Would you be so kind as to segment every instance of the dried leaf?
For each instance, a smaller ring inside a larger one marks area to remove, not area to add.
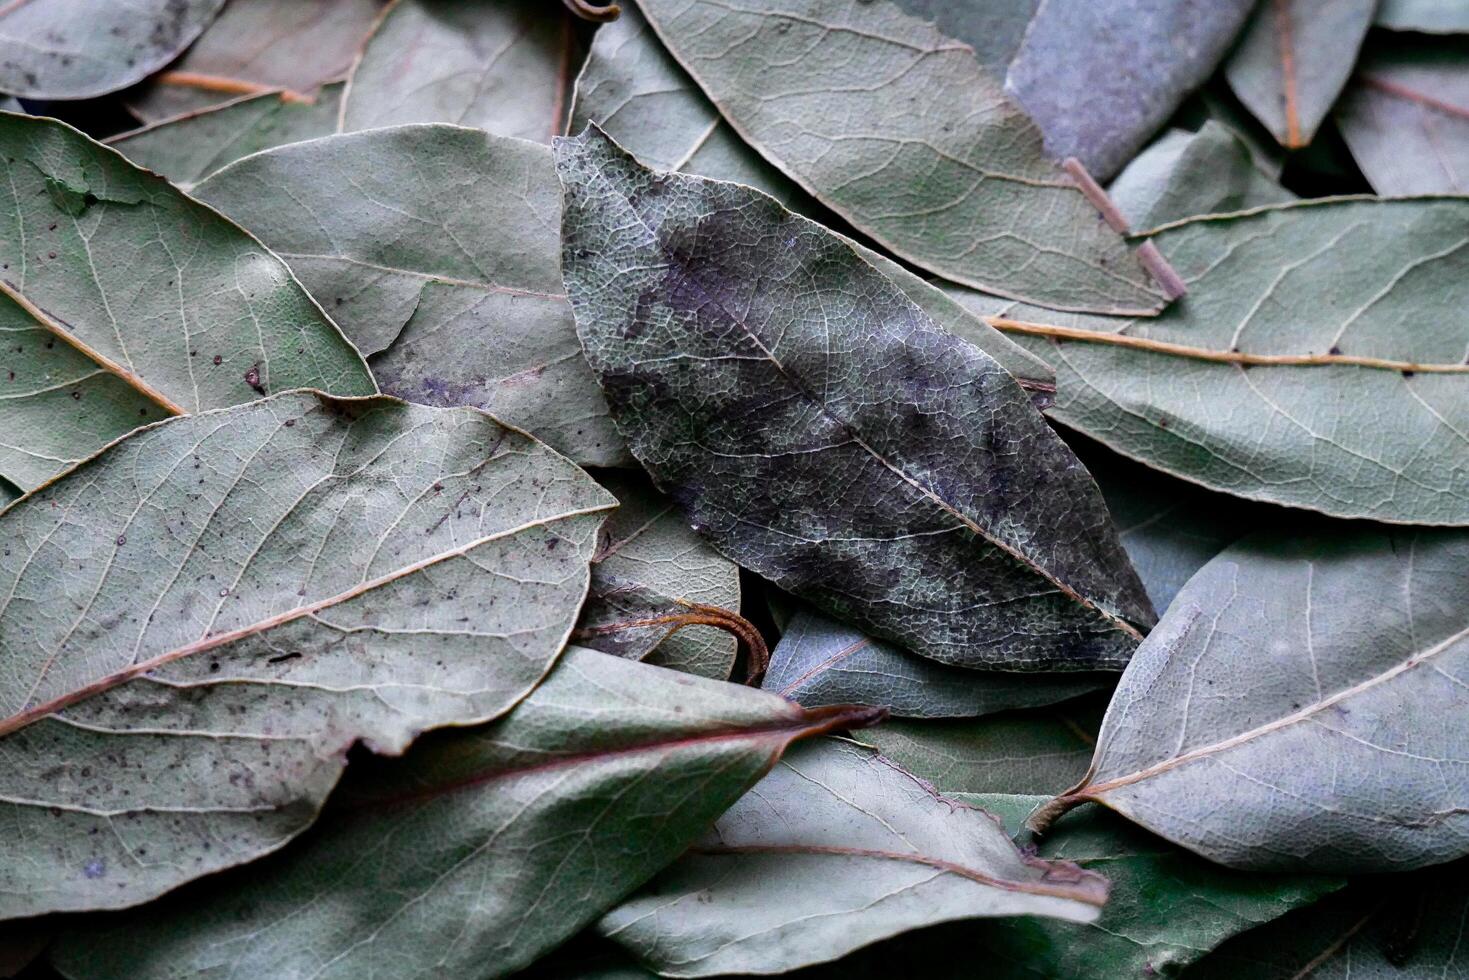
[[[733,560],[840,617],[923,655],[958,665],[1017,670],[1087,670],[1120,666],[1152,614],[1091,478],[1035,411],[1023,390],[987,355],[944,332],[842,241],[748,187],[646,170],[593,127],[579,138],[559,140],[555,150],[566,193],[562,264],[582,343],[629,448],[700,533]]]
[[[296,391],[242,406],[178,419],[142,430],[12,506],[4,513],[0,596],[0,810],[14,846],[0,870],[0,918],[137,904],[193,878],[273,851],[310,824],[356,741],[397,754],[424,728],[492,719],[515,704],[549,669],[571,629],[586,590],[597,527],[615,501],[566,459],[473,409],[432,410],[385,398],[341,400]]]
[[[1253,536],[1221,553],[1194,577],[1128,666],[1105,719],[1092,768],[1085,779],[1036,816],[1037,827],[1082,801],[1101,802],[1145,827],[1224,865],[1253,869],[1360,872],[1410,869],[1468,854],[1469,801],[1460,780],[1447,778],[1469,735],[1469,537],[1462,531],[1358,529],[1309,537]]]
[[[392,978],[505,976],[568,938],[671,861],[778,759],[792,740],[873,721],[871,709],[805,711],[761,693],[571,647],[549,678],[506,718],[485,729],[430,735],[403,759],[355,769],[321,821],[296,847],[238,877],[200,888],[114,925],[62,936],[52,957],[67,976],[81,980],[145,980],[226,973],[243,977]],[[1075,904],[1056,899],[1029,899],[1066,908]]]
[[[1026,30],[1042,0],[894,0],[897,6],[912,16],[932,23],[939,31],[972,47],[982,66],[994,77],[1003,78],[1011,61],[1019,49]]]
[[[0,364],[7,399],[5,432],[0,437],[0,474],[27,490],[139,425],[171,415],[239,404],[279,390],[308,386],[343,395],[372,394],[376,388],[361,357],[304,291],[284,263],[241,228],[61,122],[0,113],[0,141],[8,147],[0,166],[11,192],[6,233],[0,237],[0,332],[5,338]]]
[[[1469,8],[1457,0],[1380,0],[1375,20],[1376,25],[1390,30],[1448,34],[1469,33]]]
[[[1108,895],[1105,878],[1066,864],[1036,861],[1021,854],[990,815],[939,796],[933,789],[867,748],[842,741],[825,740],[794,749],[748,794],[727,811],[690,853],[598,923],[599,931],[627,947],[662,976],[698,977],[737,973],[776,973],[831,960],[873,942],[920,926],[959,919],[1002,916],[1042,916],[1079,922],[1092,921]]]

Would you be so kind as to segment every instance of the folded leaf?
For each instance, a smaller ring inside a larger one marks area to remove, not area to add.
[[[355,978],[498,977],[514,972],[578,931],[672,860],[776,761],[792,740],[874,720],[870,709],[825,709],[811,713],[759,692],[572,648],[547,680],[506,718],[485,729],[431,735],[402,759],[356,768],[318,826],[299,844],[241,876],[208,884],[111,926],[61,937],[52,958],[67,976],[81,980],[141,980],[202,976]],[[1074,901],[1024,897],[1068,909]]]
[[[858,229],[902,258],[954,281],[994,293],[1064,309],[1150,313],[1164,305],[1164,297],[1076,185],[1044,155],[1039,131],[981,68],[972,50],[884,0],[820,0],[754,0],[735,6],[713,0],[641,0],[640,5],[660,39],[740,134],[771,163]]]
[[[403,124],[445,122],[484,129],[497,135],[546,142],[564,130],[565,110],[574,73],[575,36],[568,13],[541,0],[501,0],[467,3],[457,0],[393,0],[377,23],[351,72],[342,110],[341,131],[348,132]]]
[[[239,404],[279,390],[311,385],[342,395],[371,394],[377,389],[360,356],[291,275],[284,263],[241,228],[69,127],[54,120],[0,113],[0,141],[8,147],[0,165],[10,190],[6,233],[0,237],[0,375],[7,400],[5,430],[0,436],[0,474],[28,490],[135,427],[167,416]]]
[[[1380,0],[1375,20],[1376,25],[1390,30],[1448,34],[1469,33],[1469,9],[1456,0]]]
[[[1077,157],[1099,179],[1111,178],[1154,134],[1190,92],[1203,82],[1229,50],[1256,0],[1043,0],[1008,71],[1006,87],[1045,134],[1045,148],[1054,158]]]
[[[1286,148],[1300,148],[1310,143],[1352,71],[1360,46],[1373,19],[1378,0],[1267,0],[1258,7],[1224,70],[1234,93]]]
[[[886,706],[894,716],[920,718],[972,717],[1015,708],[1052,704],[1113,684],[1116,675],[1068,673],[1052,676],[974,670],[952,666],[915,655],[806,609],[792,617],[776,646],[762,687],[809,707],[846,703]]]
[[[559,270],[560,195],[550,154],[543,146],[459,126],[403,126],[328,137],[256,154],[216,173],[193,190],[198,197],[239,221],[276,249],[372,361],[384,391],[420,403],[440,406],[473,405],[529,431],[582,464],[624,464],[628,458],[581,352]]]
[[[578,641],[582,646],[722,680],[730,678],[737,652],[737,641],[730,632],[705,625],[680,626],[677,622],[656,622],[689,613],[688,603],[720,608],[739,614],[741,597],[738,569],[690,530],[674,503],[657,492],[640,473],[606,473],[599,478],[602,485],[617,496],[620,505],[602,527],[592,570],[591,587],[578,624]],[[649,621],[645,626],[628,629],[630,622]]]
[[[1418,524],[1469,525],[1469,470],[1462,461],[1469,424],[1469,321],[1458,315],[1469,301],[1469,251],[1462,246],[1469,199],[1443,198],[1406,200],[1328,199],[1193,220],[1165,227],[1153,239],[1190,287],[1186,301],[1149,320],[1065,316],[1006,305],[970,290],[955,295],[1056,365],[1058,392],[1050,416],[1149,466],[1226,493],[1345,517]]]
[[[134,0],[128,3],[97,3],[92,0],[30,0],[6,4],[0,11],[0,91],[27,99],[84,99],[104,95],[136,83],[168,63],[193,42],[218,13],[226,0]]]
[[[794,749],[767,777],[720,818],[712,832],[638,894],[602,918],[598,931],[624,945],[662,976],[698,977],[737,973],[778,973],[833,959],[881,939],[936,922],[994,916],[1043,916],[1079,922],[1092,921],[1108,895],[1106,879],[1068,864],[1036,861],[1021,854],[989,814],[950,800],[869,749],[843,741],[827,740]]]
[[[479,412],[412,407],[388,398],[343,400],[297,391],[144,429],[7,509],[0,525],[0,811],[12,843],[0,871],[0,917],[136,904],[196,877],[273,851],[310,824],[355,741],[395,754],[424,728],[492,719],[515,704],[548,670],[569,634],[586,590],[596,530],[614,500],[565,458]]]
[[[1127,667],[1105,720],[1088,777],[1036,816],[1038,827],[1078,803],[1093,800],[1214,861],[1240,868],[1357,872],[1404,870],[1469,854],[1469,796],[1451,771],[1469,739],[1469,534],[1462,531],[1363,529],[1311,537],[1254,536],[1222,552],[1193,578]]]
[[[557,141],[557,161],[566,190],[562,266],[583,346],[631,451],[697,529],[731,559],[854,624],[945,663],[993,668],[1085,670],[1120,666],[1152,614],[1089,475],[1031,405],[1024,391],[987,355],[943,331],[844,242],[751,188],[645,169],[593,127],[580,137]]]

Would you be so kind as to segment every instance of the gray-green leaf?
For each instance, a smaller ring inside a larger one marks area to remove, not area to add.
[[[982,66],[994,77],[1003,78],[1020,46],[1027,28],[1042,0],[894,0],[897,6],[913,16],[932,23],[944,34],[972,46]]]
[[[735,6],[713,0],[640,0],[658,36],[740,134],[770,162],[861,231],[898,255],[941,276],[990,292],[1064,309],[1152,313],[1165,301],[1118,235],[1105,224],[1077,186],[1044,156],[1040,132],[979,65],[972,50],[884,0],[754,0]]]
[[[1077,802],[1097,801],[1205,857],[1238,868],[1357,872],[1404,870],[1469,854],[1469,795],[1454,774],[1469,749],[1469,535],[1461,531],[1358,529],[1309,537],[1253,536],[1224,551],[1191,580],[1125,671],[1104,723],[1089,776],[1037,817],[1041,825]]]
[[[1460,0],[1381,0],[1375,20],[1376,25],[1390,30],[1448,34],[1469,33],[1469,7]]]
[[[774,763],[791,740],[872,721],[871,711],[834,708],[809,713],[771,695],[571,647],[548,679],[502,721],[473,731],[437,733],[419,742],[405,758],[355,767],[312,834],[284,853],[236,878],[205,885],[112,926],[62,936],[52,959],[75,980],[156,980],[227,975],[256,978],[362,978],[499,977],[513,972],[570,937],[672,860]],[[1068,913],[1078,903],[1035,897]]]
[[[492,719],[516,703],[547,672],[570,632],[586,590],[597,528],[614,499],[562,456],[473,409],[430,409],[383,398],[339,400],[313,392],[292,392],[243,406],[175,419],[138,432],[7,509],[0,531],[0,809],[11,842],[0,870],[0,917],[137,904],[200,875],[273,851],[310,824],[356,741],[397,754],[424,728]]]
[[[899,290],[835,236],[748,187],[646,170],[596,128],[555,145],[566,194],[562,266],[584,348],[632,453],[699,531],[736,562],[856,625],[938,660],[960,665],[1019,670],[1109,668],[1122,664],[1153,615],[1091,478],[1031,405],[1025,391],[986,354],[941,330]]]

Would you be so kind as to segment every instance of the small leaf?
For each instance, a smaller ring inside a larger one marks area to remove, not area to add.
[[[273,851],[310,824],[356,741],[397,754],[424,728],[492,719],[511,707],[544,675],[562,648],[585,594],[597,527],[615,501],[563,457],[479,412],[415,407],[387,398],[339,400],[313,392],[296,392],[143,429],[10,507],[0,522],[0,664],[0,814],[14,844],[0,870],[0,918],[137,904],[193,878]]]
[[[990,815],[938,795],[933,789],[867,748],[838,740],[824,740],[794,749],[765,779],[721,817],[710,834],[641,892],[600,920],[598,931],[624,945],[662,976],[699,977],[736,973],[778,973],[829,960],[905,930],[940,922],[994,916],[1042,916],[1081,922],[1093,921],[1107,896],[1107,880],[1068,864],[1036,861],[1021,854]]]
[[[134,0],[128,3],[97,3],[92,0],[26,0],[7,3],[0,10],[0,91],[28,99],[64,100],[93,98],[128,87],[164,66],[192,43],[219,12],[226,0]]]
[[[1404,870],[1468,854],[1469,801],[1461,781],[1444,777],[1469,741],[1469,536],[1460,531],[1363,529],[1311,537],[1252,536],[1220,554],[1191,580],[1125,671],[1104,722],[1095,758],[1087,777],[1036,815],[1037,827],[1079,802],[1096,801],[1210,859],[1237,868],[1356,872]]]
[[[1373,18],[1377,0],[1267,0],[1260,4],[1225,67],[1225,75],[1237,96],[1286,148],[1301,148],[1312,142],[1318,128],[1349,77],[1359,49]]]
[[[860,627],[948,664],[1018,670],[1087,670],[1120,666],[1152,614],[1091,478],[1035,411],[1024,391],[988,355],[939,330],[925,314],[839,239],[749,187],[646,170],[595,128],[555,146],[566,195],[562,266],[583,346],[629,448],[700,533],[734,561]]]
[[[0,167],[9,188],[7,234],[0,238],[0,390],[9,397],[0,474],[29,489],[135,427],[172,415],[244,403],[267,393],[310,385],[341,395],[371,394],[377,390],[360,356],[300,286],[282,261],[235,224],[61,122],[0,113],[0,141],[8,147]]]
[[[804,711],[770,695],[571,647],[548,679],[504,719],[484,729],[439,733],[422,741],[403,759],[356,767],[316,828],[295,847],[237,877],[206,884],[112,926],[63,935],[52,958],[67,976],[81,980],[150,980],[188,976],[360,978],[499,977],[516,971],[577,932],[675,858],[798,739],[875,720],[871,709]],[[1025,897],[1069,910],[1076,902]]]
[[[866,235],[918,266],[968,286],[1057,308],[1150,314],[1163,306],[1165,297],[1075,184],[1044,155],[1039,131],[983,70],[970,49],[885,1],[831,0],[814,9],[799,0],[753,0],[736,7],[713,0],[642,0],[641,7],[659,37],[739,133],[767,160]]]

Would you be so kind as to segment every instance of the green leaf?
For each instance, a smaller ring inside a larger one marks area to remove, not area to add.
[[[955,665],[1019,670],[1108,668],[1122,665],[1152,614],[1090,476],[1034,410],[1025,393],[989,356],[944,332],[841,240],[749,187],[645,170],[599,130],[555,145],[566,196],[562,265],[583,346],[631,451],[701,534],[735,562],[878,636]]]
[[[372,394],[376,389],[364,362],[278,258],[241,228],[57,120],[0,113],[0,141],[8,147],[0,166],[10,191],[6,233],[0,240],[0,335],[6,340],[0,371],[8,418],[0,453],[0,474],[27,490],[139,425],[170,415],[240,404],[272,391],[314,386],[341,395]]]
[[[1286,148],[1301,148],[1309,144],[1352,72],[1359,48],[1373,20],[1377,0],[1270,0],[1258,6],[1236,49],[1225,66],[1225,74],[1234,93]]]
[[[593,566],[590,591],[578,625],[578,642],[590,648],[722,680],[729,678],[738,651],[735,637],[726,631],[701,624],[680,628],[671,622],[609,632],[607,628],[641,620],[658,619],[689,611],[683,602],[722,608],[738,615],[741,599],[738,567],[709,546],[688,527],[674,503],[657,492],[642,474],[606,473],[598,481],[618,498],[620,505],[602,527]]]
[[[942,33],[971,46],[982,66],[994,77],[1003,78],[1022,41],[1027,28],[1042,0],[894,0],[897,6],[914,17],[932,23]]]
[[[11,506],[0,521],[0,811],[13,845],[0,871],[0,917],[137,904],[193,878],[273,851],[311,823],[354,741],[397,754],[424,728],[492,719],[515,704],[549,669],[570,632],[586,590],[597,528],[614,500],[567,460],[477,411],[422,408],[387,398],[339,400],[313,392],[292,392],[235,408],[176,419],[142,430]]]
[[[1469,57],[1462,38],[1429,39],[1391,37],[1368,41],[1357,74],[1335,109],[1335,119],[1353,158],[1377,192],[1384,195],[1455,194],[1469,193]]]
[[[1458,531],[1363,528],[1308,537],[1252,536],[1221,553],[1192,579],[1128,666],[1110,706],[1088,777],[1037,815],[1038,827],[1080,802],[1095,801],[1212,860],[1239,868],[1356,872],[1404,870],[1468,854],[1469,798],[1451,770],[1469,738],[1462,693],[1469,681],[1469,535]]]
[[[473,405],[527,430],[584,465],[623,465],[629,459],[581,351],[559,268],[561,201],[550,152],[543,146],[462,127],[422,124],[340,135],[285,146],[238,161],[197,186],[194,192],[259,235],[278,252],[371,360],[382,390],[415,402],[439,406]]]
[[[284,89],[295,99],[310,99],[325,83],[341,78],[350,67],[381,8],[380,0],[232,0],[202,35],[168,71],[126,96],[127,107],[141,120],[153,122],[219,105],[242,93]]]
[[[1207,79],[1230,48],[1256,0],[1212,0],[1208,2],[1159,3],[1154,0],[1045,0],[1039,7],[1010,66],[1005,86],[1045,134],[1045,148],[1053,158],[1076,157],[1100,180],[1109,179],[1152,137],[1189,93]]]
[[[0,92],[28,99],[64,100],[94,98],[132,85],[166,65],[194,41],[220,10],[226,0],[137,0],[127,3],[96,3],[91,0],[31,0],[7,4],[0,11]]]
[[[808,712],[759,692],[571,647],[549,678],[506,718],[485,729],[435,734],[419,742],[404,759],[356,767],[311,835],[278,857],[110,926],[64,935],[52,959],[75,980],[140,980],[225,974],[243,977],[499,977],[513,972],[568,938],[671,861],[773,764],[792,740],[874,720],[863,708]]]
[[[288,97],[285,93],[271,92],[247,97],[161,121],[120,135],[105,141],[140,166],[160,174],[179,185],[192,185],[232,162],[255,152],[335,133],[342,88],[341,82],[323,86],[311,101]]]
[[[740,134],[766,159],[863,233],[915,265],[969,286],[1062,309],[1150,313],[1165,302],[1119,236],[1104,224],[1079,188],[1045,157],[1038,130],[983,71],[972,50],[885,1],[828,0],[814,8],[797,0],[752,0],[737,7],[711,0],[642,0],[641,7],[662,41]],[[914,111],[917,106],[940,107],[939,111]]]
[[[593,122],[648,166],[747,184],[775,197],[792,210],[819,221],[829,218],[824,208],[768,164],[739,137],[674,59],[665,51],[635,7],[628,6],[616,20],[599,28],[576,86],[570,131],[579,132]],[[1050,366],[1001,334],[932,285],[899,264],[851,240],[843,238],[860,256],[890,279],[941,326],[985,351],[1031,392],[1034,401],[1047,404],[1055,388]]]
[[[1380,0],[1375,21],[1376,25],[1390,30],[1450,34],[1469,33],[1469,9],[1457,0]]]
[[[1150,466],[1228,494],[1346,517],[1401,523],[1469,525],[1469,469],[1463,461],[1469,411],[1466,392],[1469,322],[1457,314],[1469,301],[1469,251],[1462,248],[1469,199],[1440,198],[1408,200],[1328,199],[1193,220],[1165,227],[1153,239],[1189,286],[1188,298],[1152,320],[1067,316],[1004,304],[969,290],[954,294],[975,312],[983,313],[1056,366],[1058,391],[1050,417]]]
[[[394,0],[379,20],[352,70],[344,99],[340,129],[347,132],[412,123],[444,122],[483,129],[495,134],[543,142],[564,131],[565,110],[575,69],[576,37],[565,11],[542,0],[500,0],[466,3],[461,0]]]
[[[831,960],[858,948],[920,926],[952,920],[1002,916],[1041,916],[1080,922],[1092,921],[1107,896],[1107,880],[1071,865],[1036,861],[1021,854],[990,815],[940,796],[934,790],[866,747],[835,740],[825,740],[793,749],[759,785],[726,812],[691,852],[597,924],[600,932],[625,946],[663,977],[700,977],[734,973],[777,973]]]
[[[915,655],[806,609],[792,617],[774,650],[762,687],[806,706],[851,703],[886,706],[894,716],[918,718],[972,717],[1015,708],[1053,704],[1115,683],[1115,675],[1070,673],[1048,676],[976,670],[952,666]]]

